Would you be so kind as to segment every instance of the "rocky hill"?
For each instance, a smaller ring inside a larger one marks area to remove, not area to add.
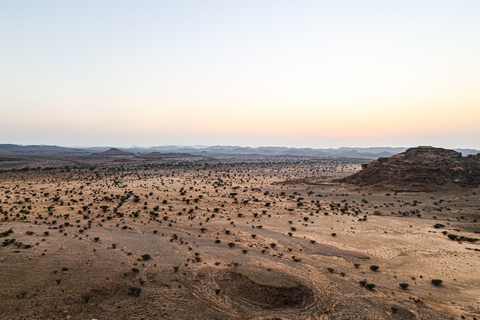
[[[463,158],[462,153],[446,149],[422,146],[422,147],[411,148],[404,152],[390,157],[383,157],[362,166],[362,171],[341,180],[341,181],[362,186],[371,186],[388,188],[397,191],[432,191],[456,186],[463,187],[476,187],[480,186],[480,153],[475,155],[469,155]]]
[[[114,148],[109,148],[111,149],[101,152],[93,153],[88,156],[89,159],[104,159],[102,160],[109,159],[116,159],[126,157],[133,157],[134,155],[133,153],[127,152]]]
[[[132,155],[132,153],[123,151],[116,148],[110,148],[110,149],[100,153],[98,154],[109,156],[121,156]]]

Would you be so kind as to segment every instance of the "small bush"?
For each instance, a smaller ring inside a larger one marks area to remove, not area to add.
[[[450,240],[455,240],[459,237],[458,236],[453,234],[449,234],[448,237]]]
[[[408,288],[409,284],[405,283],[400,283],[399,285],[403,290],[404,288],[404,290]]]
[[[443,282],[442,280],[438,279],[432,279],[431,282],[433,285],[440,286]]]
[[[138,297],[142,290],[141,288],[135,287],[129,287],[130,293],[130,294],[134,295]]]
[[[368,283],[364,286],[370,290],[373,290],[375,288],[375,284],[371,283]]]
[[[88,293],[86,294],[81,295],[81,298],[85,300],[86,303],[88,303],[88,302],[93,296],[92,294]]]

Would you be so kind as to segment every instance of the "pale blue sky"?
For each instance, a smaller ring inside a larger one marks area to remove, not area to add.
[[[250,146],[271,145],[300,147],[393,146],[433,145],[444,147],[480,147],[480,1],[196,1],[0,1],[0,143],[78,145],[144,146],[163,145],[225,144]]]

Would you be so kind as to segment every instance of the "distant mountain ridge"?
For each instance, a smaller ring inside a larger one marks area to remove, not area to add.
[[[8,155],[23,156],[32,156],[59,155],[63,156],[68,155],[81,155],[88,154],[89,151],[83,149],[57,146],[47,145],[27,145],[5,144],[0,144],[0,155],[4,156]]]
[[[148,148],[148,151],[184,153],[190,153],[195,155],[214,156],[262,156],[273,157],[284,156],[307,157],[336,158],[351,158],[374,159],[381,157],[388,157],[406,151],[408,147],[367,147],[359,148],[351,147],[329,148],[304,148],[282,147],[251,147],[229,146],[218,146],[201,147],[181,146],[156,146]],[[475,154],[480,153],[480,150],[472,149],[454,149],[458,152],[460,152],[465,156],[471,154]],[[145,149],[140,148],[134,151],[143,153]]]
[[[147,149],[154,151],[165,152],[174,152],[181,153],[185,152],[197,155],[212,156],[235,156],[239,157],[246,156],[254,156],[277,157],[281,156],[304,157],[339,158],[354,158],[375,159],[382,156],[389,156],[406,150],[408,148],[393,148],[389,147],[381,148],[340,148],[336,149],[332,148],[325,149],[305,148],[279,147],[251,147],[229,146],[220,146],[201,147],[177,146],[155,146]]]
[[[330,148],[304,148],[282,147],[252,147],[230,146],[178,146],[174,145],[170,146],[155,146],[147,148],[138,147],[124,148],[98,147],[76,148],[42,145],[32,145],[0,144],[0,156],[67,156],[82,155],[105,156],[119,156],[137,154],[143,155],[156,152],[160,153],[189,154],[198,156],[223,157],[300,157],[339,158],[345,158],[376,159],[380,157],[388,157],[405,151],[409,148],[403,147],[378,147],[358,148],[352,147]],[[465,156],[471,154],[475,154],[480,153],[480,150],[472,149],[455,149],[455,151],[460,152]],[[152,157],[158,157],[158,154],[153,154]]]

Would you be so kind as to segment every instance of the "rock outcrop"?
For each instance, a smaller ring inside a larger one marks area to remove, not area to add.
[[[476,187],[480,186],[480,153],[463,157],[461,153],[451,150],[446,149],[422,146],[422,147],[411,148],[404,152],[390,157],[378,159],[362,166],[362,171],[341,180],[341,181],[362,186],[370,186],[388,188],[397,191],[432,191],[454,187]]]

